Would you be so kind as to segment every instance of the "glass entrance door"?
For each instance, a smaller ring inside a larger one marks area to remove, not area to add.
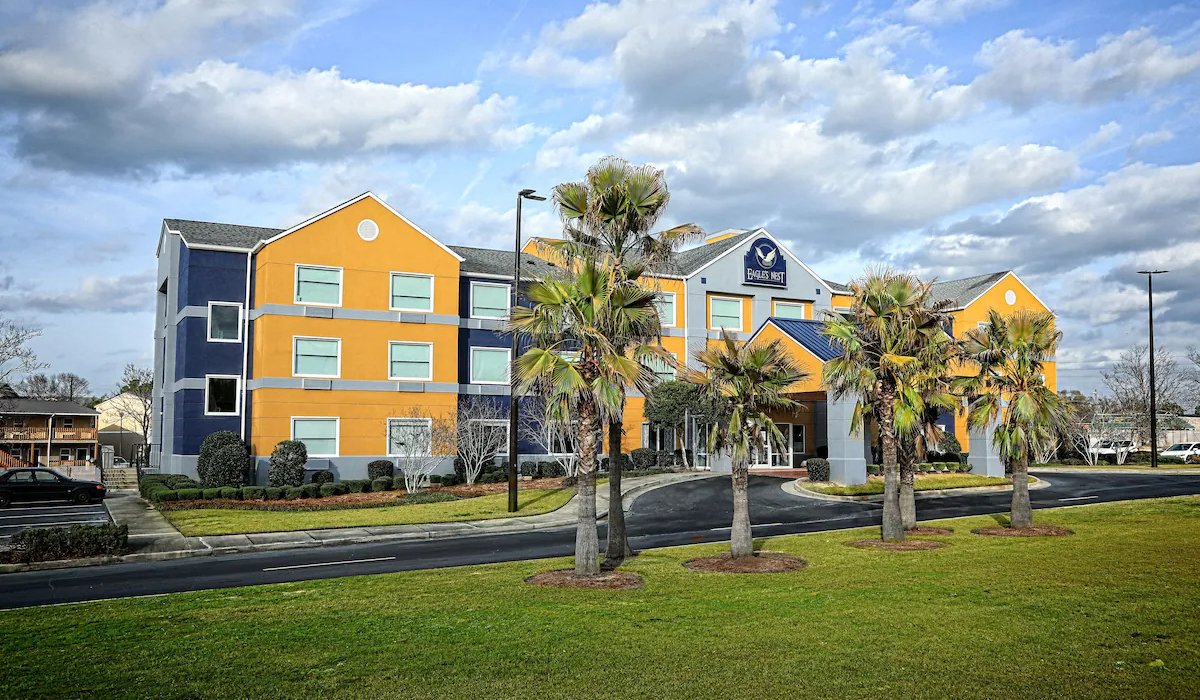
[[[765,443],[762,448],[752,452],[750,468],[790,468],[792,463],[791,456],[791,450],[778,451],[768,440],[764,440]],[[793,439],[793,425],[789,423],[775,423],[782,435],[785,445],[791,446]]]

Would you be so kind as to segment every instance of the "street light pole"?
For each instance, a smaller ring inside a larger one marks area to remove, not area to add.
[[[515,380],[510,376],[510,391],[508,455],[509,462],[508,473],[508,512],[516,512],[518,508],[518,496],[517,481],[519,461],[518,438],[519,397],[516,391]],[[513,283],[511,293],[510,309],[515,309],[518,304],[518,289],[521,277],[521,225],[523,200],[545,201],[545,197],[535,195],[533,189],[523,189],[518,193],[516,211]],[[518,352],[517,334],[511,333],[510,375],[511,375],[511,362],[515,362]]]
[[[1157,437],[1157,417],[1156,394],[1155,358],[1153,306],[1153,275],[1167,273],[1167,270],[1144,270],[1137,273],[1147,275],[1148,289],[1149,341],[1149,349],[1150,423],[1151,459],[1151,468],[1158,468]]]

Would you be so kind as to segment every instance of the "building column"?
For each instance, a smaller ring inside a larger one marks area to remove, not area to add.
[[[850,430],[856,403],[854,399],[835,400],[826,401],[826,419],[831,481],[841,484],[849,485],[866,483],[866,461],[864,457],[865,429],[859,431],[858,435],[851,435]]]
[[[992,477],[1005,477],[1004,465],[994,445],[993,438],[996,422],[988,424],[983,430],[969,430],[969,450],[968,461],[972,468],[971,473]]]

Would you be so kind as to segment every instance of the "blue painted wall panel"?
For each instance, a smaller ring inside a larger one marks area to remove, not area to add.
[[[207,318],[189,317],[183,319],[177,326],[176,342],[178,350],[176,357],[176,370],[177,378],[201,378],[208,374],[240,374],[243,350],[241,343],[226,343],[208,342],[207,337]]]
[[[185,259],[181,259],[180,282],[180,297],[182,305],[205,306],[211,301],[243,302],[245,294],[246,254],[203,250],[189,250]]]
[[[174,394],[175,412],[174,419],[175,425],[174,442],[172,449],[173,454],[197,455],[201,444],[206,436],[219,430],[228,430],[236,433],[240,432],[240,416],[204,416],[204,391],[187,389]]]

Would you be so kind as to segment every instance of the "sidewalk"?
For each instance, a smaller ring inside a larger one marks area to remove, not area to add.
[[[115,491],[104,501],[115,523],[129,525],[131,553],[123,556],[22,564],[0,565],[0,573],[31,570],[65,568],[124,562],[151,561],[236,553],[397,541],[458,538],[573,527],[577,520],[578,495],[560,509],[542,515],[469,521],[357,528],[346,528],[220,536],[185,537],[172,527],[163,515],[131,491]],[[675,483],[714,476],[713,472],[689,472],[646,476],[624,480],[622,506],[627,512],[635,499],[648,491]],[[606,518],[608,509],[608,491],[606,485],[600,485],[596,500],[598,519]]]

